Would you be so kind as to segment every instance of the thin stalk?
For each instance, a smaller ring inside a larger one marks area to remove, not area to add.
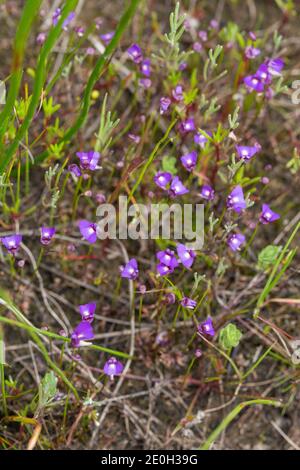
[[[39,56],[38,61],[33,89],[33,93],[31,99],[26,115],[22,124],[17,132],[14,140],[11,144],[0,162],[0,174],[2,174],[13,157],[19,145],[19,143],[25,135],[34,117],[37,107],[38,107],[42,91],[46,79],[48,58],[52,50],[63,30],[62,25],[67,16],[76,6],[78,0],[67,0],[59,21],[55,27],[51,29],[49,34],[43,46]],[[41,2],[36,0],[35,2],[32,0],[28,3],[36,3],[40,4]],[[1,132],[0,137],[1,139]]]
[[[248,406],[256,405],[260,405],[283,406],[279,401],[267,399],[254,399],[256,400],[251,400],[243,402],[237,405],[221,422],[214,430],[209,436],[202,446],[198,450],[209,450],[211,446],[215,441],[218,437],[244,408]]]
[[[34,19],[39,10],[42,0],[27,0],[23,9],[22,15],[16,31],[13,56],[12,61],[12,71],[10,79],[9,90],[4,108],[0,115],[0,146],[2,146],[2,139],[7,127],[7,124],[13,112],[14,105],[19,93],[23,70],[23,63],[27,42]]]
[[[24,323],[20,321],[16,321],[2,316],[0,316],[0,322],[1,322],[15,326],[25,330],[31,333],[33,332],[39,335],[47,337],[54,339],[59,340],[65,343],[69,343],[71,342],[70,338],[65,337],[52,332],[46,330],[42,330],[30,324]],[[104,347],[97,345],[92,344],[86,347],[90,349],[103,352],[124,358],[129,358],[129,355],[125,353],[112,349]],[[14,312],[15,314],[15,310],[11,310]]]
[[[79,115],[73,126],[69,128],[69,129],[59,142],[69,142],[75,134],[79,131],[86,121],[91,104],[91,94],[96,83],[99,79],[104,69],[117,47],[123,34],[127,28],[134,15],[137,8],[141,0],[131,0],[128,7],[122,16],[116,29],[113,38],[107,46],[104,52],[98,60],[88,80],[84,93],[80,110]],[[37,162],[41,162],[49,156],[49,151],[47,150],[35,158]]]

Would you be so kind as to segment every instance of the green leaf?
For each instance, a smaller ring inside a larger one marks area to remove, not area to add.
[[[51,372],[46,373],[39,386],[39,404],[40,408],[43,408],[52,401],[55,396],[57,392],[57,378],[52,370]]]
[[[280,252],[282,248],[281,246],[269,245],[266,247],[259,253],[258,258],[258,268],[262,270],[265,270],[270,267],[274,265]]]
[[[177,174],[176,163],[176,158],[171,156],[164,156],[162,160],[162,165],[163,171],[171,173],[173,175]]]
[[[238,346],[239,343],[242,336],[241,332],[233,323],[229,323],[227,326],[222,329],[221,330],[219,336],[219,341],[222,348],[227,350],[232,348]]]

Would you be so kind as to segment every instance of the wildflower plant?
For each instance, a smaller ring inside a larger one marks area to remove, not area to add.
[[[162,2],[154,12],[149,1],[127,0],[122,11],[111,1],[107,15],[105,2],[79,2],[75,0],[58,1],[49,9],[38,0],[0,5],[0,20],[4,22],[0,75],[0,345],[6,356],[0,363],[0,422],[5,423],[0,434],[0,448],[100,448],[102,436],[108,436],[112,447],[164,446],[245,448],[262,446],[261,432],[252,433],[252,442],[247,441],[253,422],[252,414],[238,425],[244,427],[237,443],[234,425],[228,426],[245,406],[271,405],[275,416],[285,415],[294,424],[298,364],[294,345],[299,335],[299,291],[297,242],[299,238],[299,110],[291,97],[291,83],[298,72],[295,49],[299,12],[293,2],[255,2],[256,9],[249,8],[252,22],[238,1],[220,8],[219,2],[177,2],[170,13]],[[269,422],[262,407],[254,426],[258,431]],[[294,444],[290,433],[278,432],[282,447]],[[146,419],[145,409],[150,409],[151,421]]]

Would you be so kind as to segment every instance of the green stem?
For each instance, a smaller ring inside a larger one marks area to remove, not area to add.
[[[279,280],[281,276],[276,275],[278,268],[283,259],[286,254],[289,247],[297,233],[300,228],[300,221],[296,226],[284,247],[279,256],[270,274],[266,284],[259,297],[256,308],[254,314],[254,318],[258,318],[260,308],[264,303],[271,290],[273,289],[275,285]],[[287,269],[287,265],[283,271],[283,272]],[[275,277],[275,282],[273,281]],[[288,263],[285,264],[288,265]]]
[[[66,343],[70,343],[71,342],[70,338],[65,337],[52,332],[46,330],[42,330],[29,324],[24,323],[20,321],[16,321],[2,316],[0,316],[0,322],[12,325],[12,326],[16,326],[29,332],[30,333],[34,332],[34,333],[54,339],[62,341]],[[90,349],[107,353],[113,355],[128,359],[129,355],[125,353],[112,349],[104,347],[97,345],[92,344],[88,346]],[[7,305],[8,309],[12,307]],[[14,312],[15,314],[15,310],[11,310]]]
[[[0,165],[0,174],[2,174],[14,155],[19,145],[19,143],[23,138],[27,131],[33,118],[39,103],[43,87],[46,79],[48,58],[54,46],[62,32],[62,25],[67,16],[76,6],[78,0],[67,0],[66,4],[62,12],[59,22],[55,27],[51,29],[49,34],[43,46],[39,56],[32,96],[30,102],[27,113],[22,124],[17,132],[14,140],[1,160]],[[32,0],[28,3],[38,3],[38,7],[41,2]],[[1,132],[0,137],[1,139]]]
[[[7,127],[8,121],[13,113],[13,108],[19,92],[23,70],[23,63],[27,42],[31,29],[32,24],[35,17],[39,10],[42,0],[27,0],[23,9],[22,15],[16,31],[12,64],[12,71],[10,81],[9,90],[5,106],[0,116],[0,146],[2,146],[2,139]]]
[[[267,399],[254,399],[256,400],[251,400],[243,402],[237,405],[221,422],[214,430],[209,436],[203,445],[198,449],[203,450],[209,450],[211,446],[215,441],[218,437],[243,409],[248,406],[255,405],[259,405],[259,404],[263,405],[282,406],[282,405],[279,401]]]
[[[69,129],[63,137],[60,142],[69,142],[72,138],[84,124],[87,118],[91,102],[91,94],[96,83],[99,79],[104,69],[110,58],[115,51],[119,43],[121,38],[133,16],[141,0],[131,0],[127,9],[121,18],[112,40],[110,42],[107,46],[104,52],[98,60],[90,76],[86,86],[79,115],[73,126]],[[49,151],[47,150],[36,158],[36,162],[41,162],[49,156]]]
[[[1,389],[3,408],[4,415],[7,416],[7,404],[6,397],[5,378],[5,367],[4,362],[5,358],[4,355],[4,351],[3,332],[1,324],[0,326],[0,371]]]
[[[144,177],[146,172],[153,161],[155,159],[156,155],[165,142],[167,141],[170,133],[172,129],[175,125],[177,121],[176,117],[171,123],[161,140],[158,141],[144,166],[141,171],[139,176],[130,193],[128,197],[130,201],[132,197],[142,181]]]

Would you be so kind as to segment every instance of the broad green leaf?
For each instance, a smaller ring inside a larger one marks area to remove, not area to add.
[[[47,373],[46,374],[42,380],[39,387],[39,404],[40,408],[42,408],[49,404],[55,396],[57,391],[57,379],[53,371],[51,371]]]
[[[279,254],[282,248],[281,246],[269,245],[266,247],[259,253],[258,258],[258,268],[262,270],[265,270],[270,267],[274,265]]]
[[[242,336],[242,335],[241,331],[232,323],[230,323],[220,331],[219,338],[220,345],[221,345],[223,349],[230,349],[234,347],[238,346],[240,340]]]
[[[164,156],[162,160],[162,165],[163,171],[168,172],[174,175],[177,173],[176,164],[176,158],[174,157],[168,156]]]

